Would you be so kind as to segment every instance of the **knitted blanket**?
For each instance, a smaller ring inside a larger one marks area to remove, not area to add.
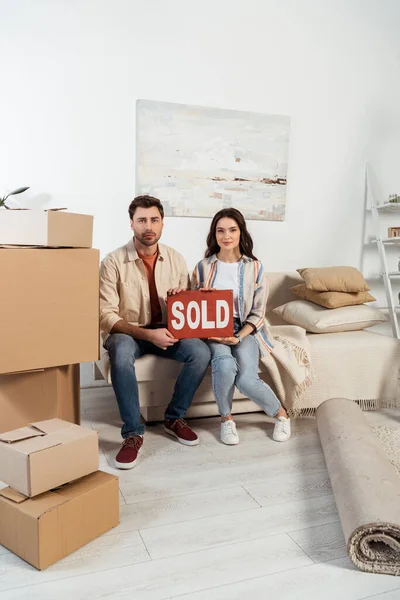
[[[312,384],[314,377],[310,357],[310,346],[304,329],[296,326],[287,325],[277,326],[269,326],[265,320],[263,329],[255,334],[258,341],[261,353],[260,360],[271,376],[278,397],[290,416],[294,417],[299,415],[302,409],[302,398],[308,387]]]

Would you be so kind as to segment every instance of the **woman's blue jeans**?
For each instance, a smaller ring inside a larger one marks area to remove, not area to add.
[[[270,387],[258,376],[259,354],[258,344],[253,335],[248,335],[241,343],[234,346],[230,346],[215,342],[208,342],[211,352],[212,383],[215,397],[221,416],[227,416],[231,414],[234,389],[235,385],[242,394],[256,403],[268,416],[275,417],[281,407],[280,402]],[[236,325],[235,331],[239,329]]]

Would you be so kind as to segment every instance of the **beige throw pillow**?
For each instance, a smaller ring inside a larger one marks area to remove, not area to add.
[[[343,307],[329,310],[306,301],[299,300],[287,303],[274,309],[273,312],[279,315],[283,320],[292,325],[296,325],[301,327],[312,333],[331,333],[357,330],[361,330],[386,321],[385,315],[377,309],[364,305]]]
[[[300,284],[292,288],[294,294],[303,299],[321,306],[332,309],[345,306],[358,305],[363,304],[367,302],[371,302],[376,300],[372,295],[365,291],[354,293],[350,293],[330,291],[326,292],[318,292],[307,288],[305,284]]]
[[[346,292],[355,293],[353,292],[370,291],[368,286],[359,270],[350,266],[343,266],[341,267],[307,268],[303,269],[297,269],[298,272],[305,281],[307,288],[313,290],[323,292],[329,291]]]

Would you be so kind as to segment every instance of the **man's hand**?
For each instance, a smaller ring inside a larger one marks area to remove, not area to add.
[[[210,292],[217,291],[216,288],[211,288],[203,287],[202,289],[201,287],[199,291],[204,292]]]
[[[172,288],[167,291],[167,296],[172,296],[177,294],[183,291],[187,291],[182,288]]]
[[[234,336],[230,337],[226,337],[218,338],[220,337],[215,337],[207,338],[211,341],[221,343],[225,345],[234,346],[240,343],[238,338]]]
[[[178,342],[179,340],[173,337],[173,335],[165,328],[158,328],[160,329],[148,330],[148,341],[149,341],[158,347],[164,350]]]

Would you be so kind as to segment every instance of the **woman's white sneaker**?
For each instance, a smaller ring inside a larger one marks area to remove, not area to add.
[[[291,433],[290,418],[286,418],[282,416],[276,419],[275,425],[273,433],[273,439],[279,442],[283,442],[287,441],[291,437]]]
[[[224,444],[231,445],[235,445],[239,443],[239,438],[234,421],[230,420],[225,420],[227,421],[221,422],[220,436],[221,440]]]

